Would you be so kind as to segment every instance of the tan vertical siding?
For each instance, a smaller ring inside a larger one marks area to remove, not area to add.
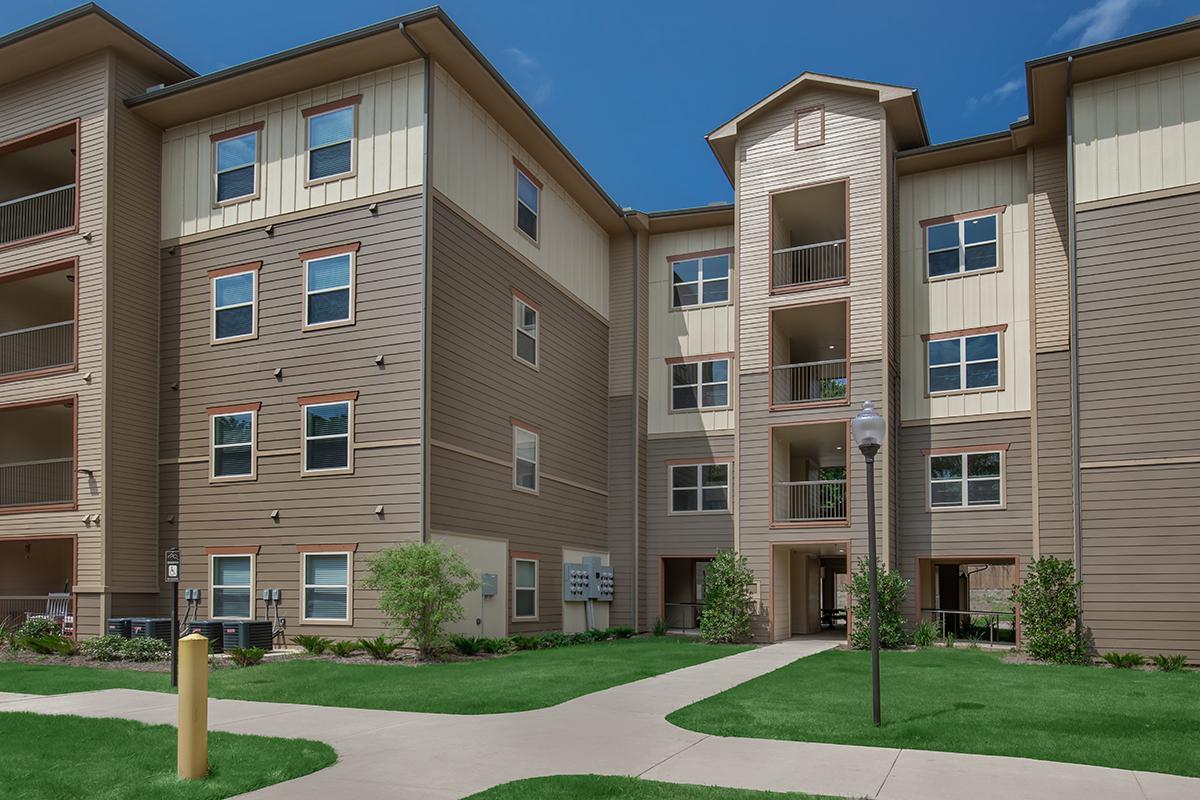
[[[1072,426],[1069,351],[1059,351],[1051,353],[1038,353],[1037,360],[1038,527],[1041,554],[1067,559],[1074,559],[1074,508],[1072,467]]]
[[[1040,353],[1070,347],[1069,310],[1069,285],[1067,247],[1066,158],[1065,147],[1061,145],[1038,145],[1033,152],[1034,285],[1036,309],[1036,351]]]

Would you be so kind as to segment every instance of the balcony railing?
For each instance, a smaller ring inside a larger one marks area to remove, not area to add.
[[[74,361],[74,320],[66,321],[0,333],[0,376],[68,365]]]
[[[14,463],[0,464],[0,507],[51,505],[72,502],[75,476],[72,457]]]
[[[846,277],[846,241],[843,239],[775,250],[772,257],[772,288],[787,288],[842,279]]]
[[[846,359],[832,359],[822,361],[782,365],[778,365],[773,368],[773,380],[772,394],[775,404],[790,404],[842,400],[846,399],[847,383]]]
[[[775,522],[785,522],[844,521],[846,517],[846,479],[776,483],[774,488]]]
[[[0,245],[72,227],[74,223],[76,186],[72,184],[0,203]]]

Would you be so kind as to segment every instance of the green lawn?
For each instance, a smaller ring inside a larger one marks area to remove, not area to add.
[[[832,650],[804,659],[671,714],[667,720],[686,729],[719,735],[895,747],[1025,757],[1200,777],[1200,672],[1158,673],[1103,668],[1004,664],[999,655],[982,651],[935,649],[881,654],[882,728],[871,726],[869,653]]]
[[[649,637],[516,653],[503,658],[412,667],[360,664],[300,659],[266,663],[252,668],[216,670],[209,675],[210,697],[362,708],[461,714],[503,713],[551,706],[585,694],[741,652],[746,646],[710,645],[672,637]],[[0,662],[0,691],[36,694],[53,694],[115,687],[169,691],[166,674],[69,666],[33,665]]]
[[[589,800],[834,800],[806,794],[766,792],[659,782],[631,778],[590,775],[569,775],[537,778],[511,782],[472,796],[466,800],[576,800],[583,797]]]
[[[3,742],[3,756],[0,760],[0,794],[25,800],[57,800],[82,796],[96,800],[153,800],[157,798],[188,800],[217,800],[305,775],[335,763],[334,749],[322,743],[305,740],[273,738],[215,732],[209,734],[210,776],[204,780],[181,781],[176,778],[176,737],[174,727],[111,719],[93,719],[71,716],[50,716],[19,712],[0,713],[0,738]]]

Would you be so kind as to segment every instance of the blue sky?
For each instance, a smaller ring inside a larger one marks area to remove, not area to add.
[[[1023,61],[1074,47],[1177,23],[1200,11],[1200,0],[1083,0],[1079,2],[925,3],[689,0],[644,0],[640,3],[582,0],[445,0],[441,4],[620,205],[650,210],[731,200],[732,191],[702,138],[707,132],[806,69],[918,87],[934,142],[1001,130],[1025,111]],[[102,0],[106,9],[199,71],[204,73],[414,10],[431,3],[366,0],[205,0]],[[0,32],[11,31],[74,6],[73,0],[24,0],[0,6]]]

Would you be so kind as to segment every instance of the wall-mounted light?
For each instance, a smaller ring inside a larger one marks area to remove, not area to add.
[[[368,207],[369,213],[374,214],[378,214],[378,203],[371,203]]]
[[[90,231],[82,235],[82,238],[86,241],[90,243],[93,238],[93,233]]]
[[[90,371],[82,374],[82,380],[86,383],[90,383],[94,374]]]
[[[273,370],[273,375],[277,380],[281,380],[283,376],[283,371],[282,367],[278,367]]]
[[[176,520],[176,519],[175,515],[168,515],[165,521],[169,524],[174,524]]]
[[[79,474],[87,475],[89,478],[94,476],[94,472],[92,469],[84,468],[79,468],[75,471]]]
[[[384,505],[377,505],[374,510],[374,514],[381,517],[384,513]]]
[[[275,231],[275,224],[270,224],[263,230],[267,236],[273,236]]]
[[[167,248],[167,255],[173,256],[177,254],[177,247],[174,246]]]
[[[280,517],[280,513],[278,509],[273,509],[270,514],[270,517],[273,521],[278,522]]]
[[[179,389],[179,385],[180,385],[178,381],[174,381],[170,386],[170,388],[174,391],[178,391]]]
[[[385,356],[382,354],[378,354],[374,359],[374,363],[378,366],[382,367],[385,363]]]

